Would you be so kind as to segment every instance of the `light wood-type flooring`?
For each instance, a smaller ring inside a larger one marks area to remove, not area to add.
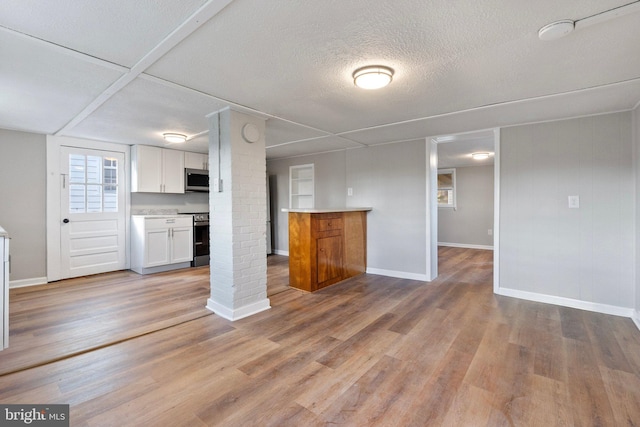
[[[322,426],[326,425],[437,426],[623,426],[640,425],[640,330],[628,319],[493,295],[491,251],[440,247],[440,277],[431,283],[372,275],[363,275],[310,294],[285,287],[282,257],[270,258],[269,278],[279,277],[280,288],[270,296],[272,309],[232,323],[215,315],[197,315],[131,339],[123,339],[58,361],[0,376],[0,403],[69,403],[72,426]],[[118,274],[129,284],[133,297],[124,294],[96,304],[96,316],[104,321],[109,310],[116,310],[144,289],[145,278],[118,273],[82,279],[65,290],[64,298],[72,298],[76,288],[119,286]],[[166,274],[168,282],[181,286],[185,301],[177,300],[176,305],[203,307],[208,295],[208,268]],[[35,343],[70,322],[65,311],[49,310],[44,293],[32,310],[22,307],[24,317],[47,313],[45,328],[11,333],[30,334]],[[146,319],[145,310],[156,311],[162,300],[130,308],[135,318]],[[51,340],[50,347],[72,345]],[[118,328],[142,328],[136,323]]]

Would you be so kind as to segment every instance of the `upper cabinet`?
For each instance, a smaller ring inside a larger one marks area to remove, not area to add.
[[[189,152],[185,152],[185,168],[194,169],[208,170],[208,154],[197,153]]]
[[[181,151],[164,149],[159,147],[139,145],[134,145],[132,149],[131,157],[132,161],[132,192],[171,193],[185,193],[184,182],[185,153]]]

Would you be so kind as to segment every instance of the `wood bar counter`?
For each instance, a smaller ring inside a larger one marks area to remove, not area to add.
[[[290,286],[302,290],[312,292],[354,276],[364,273],[366,269],[366,237],[367,233],[366,218],[367,213],[372,208],[348,208],[340,210],[322,209],[287,209],[289,222],[289,266]]]

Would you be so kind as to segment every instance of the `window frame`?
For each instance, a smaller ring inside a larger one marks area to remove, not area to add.
[[[438,203],[438,208],[449,208],[456,209],[457,205],[457,189],[456,168],[449,168],[445,169],[438,169],[437,175],[452,174],[452,183],[451,187],[439,187],[439,180],[437,180],[436,196],[436,200],[439,191],[444,190],[452,191],[452,203]]]

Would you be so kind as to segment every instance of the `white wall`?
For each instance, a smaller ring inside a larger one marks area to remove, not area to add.
[[[276,253],[288,252],[288,228],[287,215],[279,210],[288,206],[288,174],[290,165],[315,163],[315,208],[368,207],[374,208],[368,215],[368,271],[394,276],[424,279],[426,267],[426,156],[424,139],[408,142],[286,159],[267,161],[267,170],[272,182],[272,209],[277,215],[272,217],[274,232],[274,248]],[[353,188],[353,196],[347,196],[347,187]]]
[[[493,230],[494,216],[494,165],[485,166],[461,167],[456,168],[456,193],[457,205],[456,209],[450,208],[438,208],[438,242],[448,244],[467,246],[493,247],[493,236],[488,234],[489,229]]]
[[[506,128],[501,130],[500,277],[499,293],[629,316],[634,301],[635,187],[635,176],[632,153],[632,113],[626,112],[584,118]],[[568,198],[572,194],[580,197],[580,209],[568,209]]]
[[[45,135],[0,129],[0,223],[10,235],[11,269],[10,280],[13,284],[31,282],[43,283],[46,279],[46,234],[45,230],[46,172],[46,139]]]
[[[353,196],[347,198],[347,207],[371,206],[373,210],[368,214],[368,240],[367,245],[368,271],[391,276],[426,280],[426,185],[427,173],[425,140],[383,145],[347,151],[347,165],[346,186],[353,188]]]

